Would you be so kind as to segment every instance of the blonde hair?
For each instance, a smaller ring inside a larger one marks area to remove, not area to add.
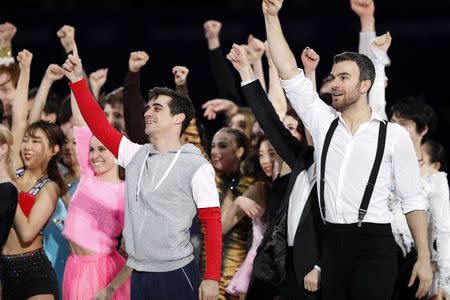
[[[3,125],[0,124],[0,145],[2,145],[6,144],[8,148],[5,158],[8,170],[7,170],[9,175],[14,182],[16,178],[16,176],[15,167],[14,167],[12,155],[13,155],[13,136],[9,129]]]

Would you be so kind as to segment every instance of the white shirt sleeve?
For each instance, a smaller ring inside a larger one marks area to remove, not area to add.
[[[358,52],[367,56],[372,59],[372,49],[371,44],[372,40],[376,38],[376,32],[360,32],[359,35],[359,47]]]
[[[210,164],[204,164],[197,170],[193,177],[191,182],[193,198],[196,204],[197,208],[220,207],[219,197],[216,185],[215,178],[215,172],[213,168]]]
[[[324,103],[319,97],[310,80],[305,77],[303,70],[299,69],[299,74],[291,79],[285,80],[281,80],[281,87],[285,90],[287,98],[307,129],[313,137],[315,145],[319,145],[316,140],[321,130],[327,130],[332,120],[333,120],[337,117],[336,112],[333,108]]]
[[[143,145],[131,142],[127,137],[123,136],[119,145],[118,158],[117,162],[121,167],[125,168],[139,150]]]
[[[391,63],[387,54],[387,53],[373,47],[372,43],[376,36],[376,32],[360,32],[359,47],[359,53],[368,56],[372,61],[375,67],[376,76],[369,94],[369,104],[372,109],[380,115],[383,119],[387,120],[387,117],[385,109],[386,104],[385,93],[385,85],[384,83],[386,78],[385,71],[385,67]]]
[[[414,148],[410,137],[406,129],[396,124],[389,124],[387,130],[395,130],[396,137],[394,147],[392,160],[395,186],[395,194],[400,203],[404,214],[417,210],[427,211],[427,205],[422,193],[422,184],[420,176],[419,166]]]
[[[450,204],[449,189],[445,173],[434,174],[431,180],[431,192],[429,195],[429,200],[432,226],[433,230],[436,235],[437,247],[437,261],[439,269],[439,278],[438,282],[440,287],[446,290],[447,293],[450,293]]]

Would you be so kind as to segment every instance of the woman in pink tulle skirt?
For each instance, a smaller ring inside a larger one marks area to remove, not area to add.
[[[115,163],[113,155],[95,138],[87,127],[74,127],[77,155],[81,169],[80,183],[77,190],[71,199],[64,227],[63,234],[69,241],[72,252],[68,259],[65,267],[63,283],[63,300],[96,299],[105,297],[119,300],[130,299],[130,281],[131,269],[127,267],[125,258],[120,255],[117,249],[120,235],[124,227],[125,183],[120,179],[118,167]],[[76,122],[82,126],[84,123],[73,100],[72,106]]]

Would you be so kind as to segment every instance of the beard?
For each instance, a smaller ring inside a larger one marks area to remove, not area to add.
[[[353,90],[348,93],[346,93],[342,96],[342,100],[338,101],[333,101],[333,96],[332,99],[331,106],[335,109],[340,112],[344,111],[345,109],[359,101],[360,96],[359,89],[359,85],[357,88]]]

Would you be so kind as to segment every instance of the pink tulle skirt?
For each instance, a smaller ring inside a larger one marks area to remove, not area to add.
[[[126,261],[116,250],[112,253],[104,255],[79,256],[72,254],[67,260],[64,273],[63,284],[63,300],[93,299],[94,295],[100,290],[106,287],[112,281],[122,268]],[[130,281],[129,279],[115,292],[113,299],[118,300],[123,300],[130,299]]]

